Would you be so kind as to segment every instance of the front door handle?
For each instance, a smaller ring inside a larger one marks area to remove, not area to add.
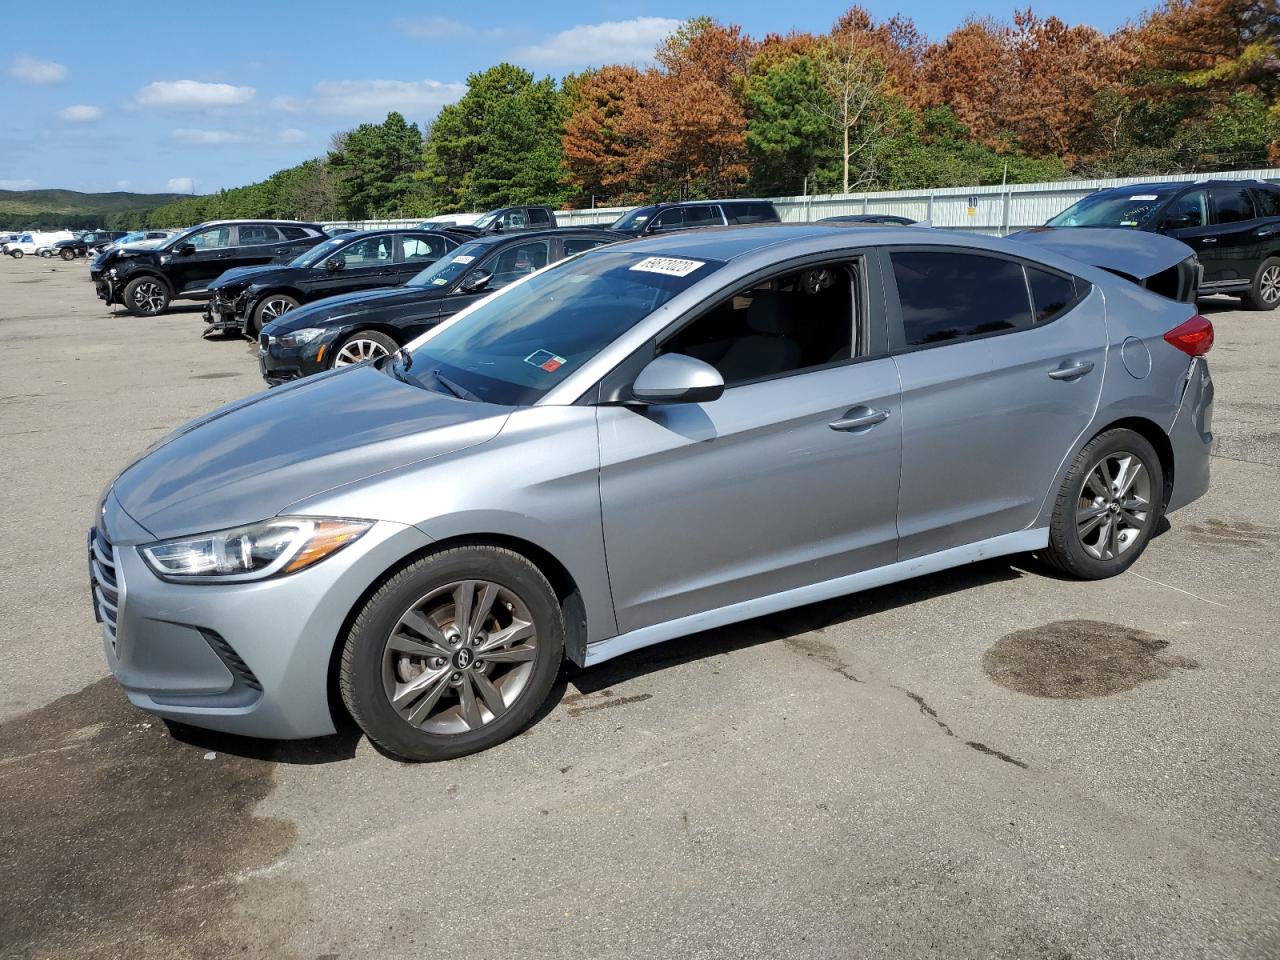
[[[1263,237],[1270,236],[1274,231],[1270,228],[1262,228],[1256,231],[1256,236]]]
[[[875,410],[864,405],[860,405],[847,411],[845,416],[829,423],[830,429],[838,431],[853,431],[871,427],[883,422],[889,417],[889,410]]]
[[[1217,242],[1217,238],[1213,237],[1205,237],[1200,239],[1201,244],[1212,244]]]
[[[1078,362],[1068,362],[1050,371],[1048,375],[1051,379],[1065,381],[1077,379],[1086,375],[1094,369],[1095,364],[1091,361],[1080,361]]]

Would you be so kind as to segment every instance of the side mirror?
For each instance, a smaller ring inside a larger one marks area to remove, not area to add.
[[[492,280],[492,273],[484,270],[478,270],[465,278],[460,285],[460,291],[466,293],[474,293],[482,291]]]
[[[1164,228],[1176,229],[1200,226],[1196,219],[1188,215],[1168,217],[1164,222]]]
[[[723,394],[725,386],[722,376],[714,367],[698,359],[680,354],[665,354],[655,358],[643,368],[632,385],[632,396],[637,402],[648,404],[696,403],[715,401]]]
[[[195,246],[189,242],[185,242],[175,247],[175,253],[180,256],[187,256],[193,254],[196,250]]]
[[[345,257],[341,256],[332,256],[325,262],[326,270],[330,272],[336,272],[344,270],[346,265]]]

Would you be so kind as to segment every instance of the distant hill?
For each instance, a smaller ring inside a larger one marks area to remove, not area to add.
[[[189,196],[185,194],[165,193],[147,194],[127,192],[85,193],[69,190],[46,189],[19,191],[0,190],[0,229],[55,228],[59,227],[125,229],[142,226],[147,214],[155,208]]]

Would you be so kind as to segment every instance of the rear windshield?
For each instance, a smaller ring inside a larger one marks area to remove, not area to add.
[[[470,399],[505,405],[527,405],[535,402],[614,340],[684,290],[723,266],[723,262],[658,257],[602,249],[565,261],[486,300],[460,320],[444,328],[411,352],[411,364],[398,366],[404,377],[427,389],[462,395]]]
[[[1149,219],[1163,203],[1167,196],[1143,191],[1140,185],[1131,190],[1116,192],[1096,193],[1082,199],[1048,221],[1047,225],[1054,227],[1101,227],[1136,228]]]

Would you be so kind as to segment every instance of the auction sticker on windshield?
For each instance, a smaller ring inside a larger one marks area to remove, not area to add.
[[[649,272],[678,277],[684,277],[705,265],[702,261],[668,257],[648,257],[631,267],[631,271]]]
[[[539,368],[548,373],[553,373],[565,364],[566,360],[542,348],[525,358],[525,362]]]

